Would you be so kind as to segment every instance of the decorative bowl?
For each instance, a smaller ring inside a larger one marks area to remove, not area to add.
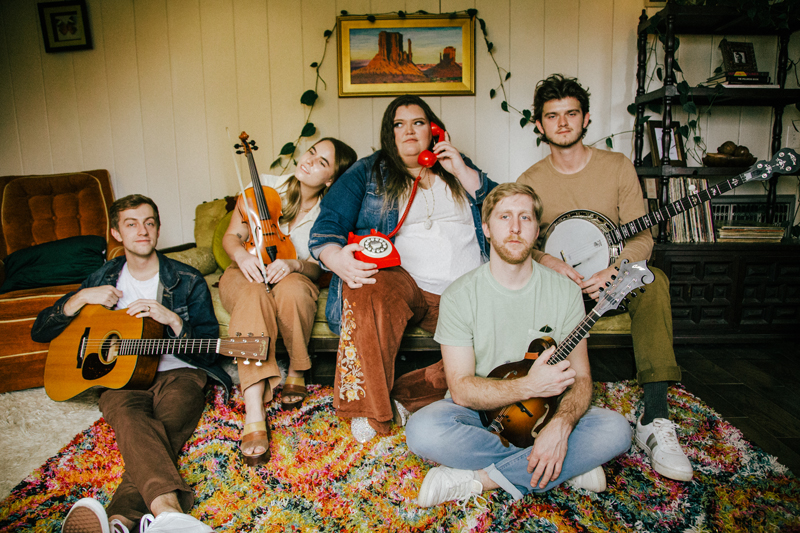
[[[758,159],[751,154],[744,156],[734,156],[725,154],[713,153],[708,153],[702,159],[705,166],[712,167],[749,167]]]

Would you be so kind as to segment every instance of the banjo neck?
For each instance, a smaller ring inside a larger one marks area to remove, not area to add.
[[[758,179],[753,176],[753,168],[735,177],[703,190],[698,193],[687,196],[664,206],[656,211],[633,220],[604,233],[607,240],[611,245],[619,244],[636,234],[693,208],[754,179]]]

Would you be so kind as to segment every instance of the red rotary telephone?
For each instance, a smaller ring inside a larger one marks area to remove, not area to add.
[[[399,254],[390,239],[398,232],[408,214],[411,204],[415,197],[418,184],[421,178],[421,173],[414,181],[411,194],[405,210],[395,229],[387,237],[373,228],[368,235],[356,235],[350,231],[348,238],[348,244],[359,242],[364,250],[354,252],[354,257],[360,261],[368,263],[375,263],[378,269],[399,266],[401,262]],[[425,168],[432,168],[438,160],[437,156],[430,150],[423,150],[418,156],[418,163]],[[445,131],[435,123],[431,122],[431,133],[436,139],[433,145],[443,140]]]

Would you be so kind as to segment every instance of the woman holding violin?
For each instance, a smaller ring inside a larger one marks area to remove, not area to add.
[[[448,133],[432,129],[432,123],[445,127],[422,98],[407,95],[396,98],[386,109],[381,126],[381,150],[357,162],[331,190],[321,204],[321,214],[312,228],[310,252],[334,273],[330,286],[326,312],[329,328],[340,334],[334,388],[334,405],[339,416],[350,418],[352,435],[361,443],[389,432],[393,418],[401,426],[410,412],[443,397],[447,389],[441,366],[412,372],[395,381],[395,360],[406,325],[417,325],[430,332],[436,329],[439,296],[452,281],[488,260],[488,247],[481,228],[480,204],[495,184],[452,145]],[[359,260],[354,254],[370,250],[348,238],[349,234],[366,235],[373,231],[392,237],[402,265],[382,267],[377,260]],[[411,197],[416,183],[416,196]]]
[[[261,175],[265,198],[279,193],[283,214],[279,220],[280,231],[268,229],[275,223],[259,219],[264,213],[251,201],[243,202],[241,194],[221,244],[233,262],[220,279],[220,296],[222,304],[231,315],[229,330],[231,335],[265,335],[270,337],[269,358],[260,366],[238,362],[238,370],[245,403],[245,427],[242,437],[241,450],[249,465],[265,464],[269,459],[269,437],[265,406],[273,397],[273,389],[281,383],[281,374],[275,359],[275,342],[279,331],[290,356],[290,365],[281,396],[282,409],[299,408],[307,394],[303,373],[312,366],[307,349],[315,314],[319,289],[315,283],[321,272],[319,265],[309,254],[308,243],[310,230],[320,211],[319,202],[332,184],[357,158],[355,151],[345,143],[333,138],[323,138],[299,158],[295,174],[288,176]],[[289,236],[293,250],[287,251],[280,241]],[[264,235],[253,238],[252,227]],[[245,192],[246,197],[251,197],[251,185]]]

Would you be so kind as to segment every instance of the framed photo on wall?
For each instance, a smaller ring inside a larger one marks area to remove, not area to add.
[[[91,49],[93,48],[87,8],[85,0],[68,0],[66,1],[48,2],[38,3],[38,9],[44,42],[45,52],[50,53]]]
[[[671,166],[686,166],[686,156],[681,137],[678,131],[680,125],[678,122],[672,121],[670,131],[670,139],[669,158]],[[661,166],[663,158],[662,138],[664,129],[661,121],[648,121],[650,145],[653,166]]]
[[[338,47],[339,97],[376,96],[392,96],[404,94],[431,95],[475,95],[474,18],[465,14],[455,17],[435,15],[377,16],[341,16],[337,18],[339,34]]]

